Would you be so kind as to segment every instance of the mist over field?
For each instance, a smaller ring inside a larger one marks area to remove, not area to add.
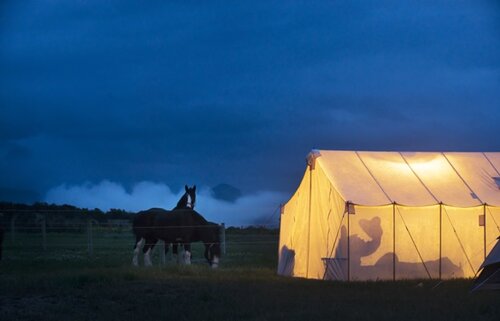
[[[173,209],[184,192],[183,188],[177,192],[172,190],[169,186],[163,183],[147,181],[143,181],[136,184],[129,190],[119,183],[107,180],[95,184],[88,182],[78,185],[63,184],[50,189],[45,196],[45,202],[59,204],[69,204],[84,208],[98,208],[104,211],[113,208],[136,212],[154,207]],[[260,191],[255,193],[243,195],[231,200],[223,199],[223,195],[217,195],[211,187],[198,187],[195,209],[208,220],[221,223],[231,226],[262,225],[270,226],[277,224],[279,216],[277,212],[279,204],[287,200],[287,194],[270,191]]]

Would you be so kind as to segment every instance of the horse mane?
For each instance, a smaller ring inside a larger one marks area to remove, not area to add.
[[[180,209],[185,209],[187,208],[186,203],[187,205],[187,193],[185,193],[180,199],[177,204],[173,209],[175,210]]]

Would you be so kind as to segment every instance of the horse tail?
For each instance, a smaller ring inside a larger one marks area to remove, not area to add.
[[[135,236],[139,235],[138,234],[139,220],[139,215],[138,213],[136,217],[134,217],[132,224],[132,230]]]
[[[144,228],[148,226],[148,214],[144,212],[141,212],[137,213],[133,220],[132,226],[132,230],[135,236],[140,239],[140,238],[144,237],[144,234],[146,234],[146,229]]]

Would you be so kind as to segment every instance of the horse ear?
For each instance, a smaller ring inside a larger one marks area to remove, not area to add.
[[[193,191],[196,191],[196,185],[193,186]]]
[[[188,187],[189,186],[185,185],[185,191],[188,192]]]

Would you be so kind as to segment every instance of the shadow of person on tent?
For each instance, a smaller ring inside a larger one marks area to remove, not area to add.
[[[349,236],[350,256],[349,260],[351,275],[352,279],[392,279],[393,275],[394,262],[395,260],[396,274],[396,278],[415,278],[417,277],[428,278],[427,270],[433,279],[439,277],[439,259],[420,262],[409,262],[399,261],[397,254],[395,258],[393,252],[388,252],[383,255],[372,265],[362,265],[361,258],[374,254],[380,246],[383,233],[381,225],[381,221],[379,217],[375,217],[370,220],[361,219],[358,224],[370,239],[366,240],[362,238],[357,234],[353,234]],[[461,267],[456,265],[447,257],[442,257],[441,262],[442,278],[456,278],[463,277],[463,271]],[[347,248],[347,230],[344,226],[341,231],[341,236],[338,248],[337,257],[348,257],[347,252],[343,253]],[[414,249],[413,245],[406,244],[410,246]]]
[[[295,261],[295,251],[291,249],[289,249],[286,245],[281,248],[280,255],[280,257],[278,267],[278,274],[281,275],[289,276],[293,276]]]
[[[370,220],[362,219],[359,221],[359,225],[370,239],[366,240],[362,238],[357,234],[351,234],[349,237],[349,242],[350,262],[351,268],[361,265],[361,258],[375,253],[380,246],[383,233],[381,226],[381,221],[379,217],[375,217]],[[342,226],[338,249],[342,252],[346,251],[348,238],[347,235],[347,228]],[[347,257],[347,253],[337,253],[338,256]]]

